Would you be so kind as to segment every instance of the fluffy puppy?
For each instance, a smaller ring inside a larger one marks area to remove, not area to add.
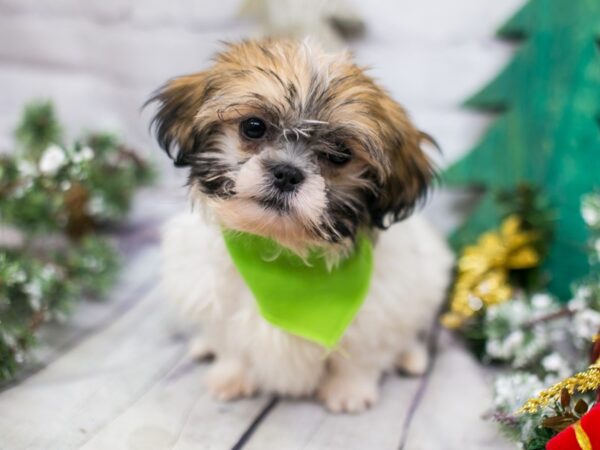
[[[411,374],[421,374],[427,367],[427,353],[421,339],[444,296],[453,259],[443,240],[419,216],[409,217],[426,192],[435,172],[420,146],[426,135],[413,127],[404,110],[345,54],[330,55],[306,43],[277,40],[264,40],[228,45],[208,70],[169,81],[149,101],[158,104],[154,124],[158,141],[179,167],[188,167],[191,198],[206,214],[185,214],[169,223],[164,238],[164,285],[166,295],[181,304],[186,316],[201,323],[202,339],[195,342],[197,354],[212,353],[217,357],[207,376],[208,388],[218,398],[231,399],[260,391],[292,396],[316,394],[331,411],[359,412],[376,402],[381,374],[397,367]],[[335,351],[327,352],[318,345],[285,332],[262,319],[254,299],[230,259],[220,232],[223,227],[269,237],[302,256],[311,248],[321,248],[331,266],[353,250],[358,232],[367,234],[374,242],[374,268],[369,295]]]

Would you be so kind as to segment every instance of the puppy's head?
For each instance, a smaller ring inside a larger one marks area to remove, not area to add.
[[[151,100],[159,104],[154,123],[159,143],[174,160],[176,166],[189,166],[189,184],[194,195],[202,199],[225,227],[269,237],[299,252],[312,246],[350,247],[358,231],[376,227],[383,228],[407,216],[424,195],[433,176],[432,166],[420,147],[424,135],[411,124],[404,110],[354,64],[347,55],[329,55],[304,43],[266,39],[230,45],[219,55],[211,68],[203,72],[174,79],[161,88]]]

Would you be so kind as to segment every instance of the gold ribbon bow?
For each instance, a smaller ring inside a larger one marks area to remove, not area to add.
[[[442,317],[443,325],[451,329],[459,328],[478,311],[484,307],[503,303],[511,298],[513,290],[509,282],[509,274],[510,270],[531,268],[537,266],[540,261],[540,256],[533,244],[540,238],[536,232],[522,230],[520,217],[513,215],[505,219],[502,223],[499,231],[493,231],[483,234],[475,245],[467,246],[458,260],[458,270],[451,298],[450,311]]]

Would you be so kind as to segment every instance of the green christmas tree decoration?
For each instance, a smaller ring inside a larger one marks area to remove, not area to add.
[[[532,0],[500,29],[499,36],[508,39],[518,38],[524,40],[514,58],[498,77],[465,104],[471,107],[500,113],[499,117],[472,151],[446,171],[443,177],[448,185],[474,187],[482,190],[483,196],[472,215],[453,237],[453,244],[458,247],[474,242],[481,233],[498,225],[502,214],[502,207],[496,200],[497,193],[523,183],[538,187],[543,191],[555,213],[554,237],[545,266],[550,277],[549,289],[561,298],[568,298],[571,283],[588,272],[586,251],[587,231],[579,212],[582,195],[600,186],[600,55],[598,45],[600,37],[600,0]]]
[[[59,123],[50,102],[34,102],[26,107],[15,135],[15,149],[0,156],[0,384],[10,380],[27,358],[28,351],[36,342],[38,329],[46,322],[66,317],[75,301],[83,297],[96,297],[106,292],[115,279],[119,256],[104,232],[124,217],[128,210],[136,188],[152,180],[152,172],[148,164],[111,134],[101,133],[86,135],[70,144],[64,141]]]

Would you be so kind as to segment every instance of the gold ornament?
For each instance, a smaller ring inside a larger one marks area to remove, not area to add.
[[[558,401],[563,390],[568,391],[572,396],[575,392],[582,393],[600,389],[600,359],[587,369],[568,378],[541,392],[535,397],[529,400],[519,409],[518,413],[526,413],[533,414],[554,401]]]
[[[451,329],[458,329],[482,308],[503,303],[510,299],[513,293],[513,289],[509,282],[509,274],[511,270],[532,268],[538,265],[540,261],[540,256],[533,244],[539,239],[539,234],[533,231],[523,231],[520,217],[513,215],[505,219],[502,223],[499,231],[492,231],[483,234],[475,245],[467,246],[458,260],[457,274],[451,297],[450,311],[442,317],[442,324]]]

